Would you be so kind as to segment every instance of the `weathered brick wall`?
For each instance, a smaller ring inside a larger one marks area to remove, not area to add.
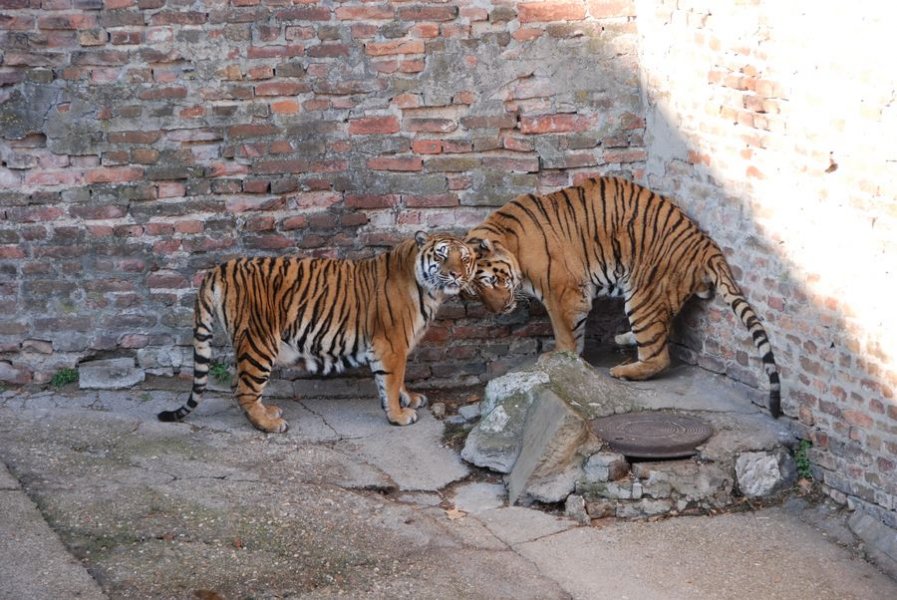
[[[518,193],[556,189],[586,174],[636,171],[644,166],[642,101],[639,93],[632,4],[592,2],[523,3],[495,1],[400,2],[249,0],[0,0],[0,381],[44,382],[58,369],[92,357],[132,355],[151,373],[189,372],[192,302],[198,271],[232,256],[295,251],[354,258],[380,251],[418,229],[466,229]],[[550,331],[543,316],[528,320],[525,311],[509,318],[486,321],[480,306],[452,301],[417,352],[409,377],[435,382],[482,381],[541,348]]]
[[[647,183],[675,197],[725,249],[750,300],[766,324],[783,377],[783,405],[799,435],[813,442],[814,471],[832,497],[872,513],[892,527],[897,527],[897,313],[893,309],[897,220],[897,86],[887,56],[894,56],[893,9],[862,10],[851,3],[729,2],[724,9],[709,0],[638,2],[639,52],[646,106],[648,162]],[[744,329],[721,301],[694,305],[679,325],[686,355],[699,364],[754,385],[764,376]]]

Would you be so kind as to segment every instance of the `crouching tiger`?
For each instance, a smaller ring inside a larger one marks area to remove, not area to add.
[[[218,319],[233,344],[236,360],[235,398],[251,423],[265,432],[285,432],[288,426],[278,407],[263,404],[260,398],[275,365],[303,364],[308,371],[328,373],[369,362],[376,380],[381,403],[390,424],[407,425],[417,421],[416,409],[426,403],[426,396],[407,391],[404,384],[407,357],[434,318],[442,301],[468,285],[473,275],[475,264],[472,251],[460,239],[447,235],[418,232],[413,239],[404,241],[389,252],[362,261],[290,257],[241,258],[225,262],[207,273],[196,295],[194,319],[194,379],[192,392],[186,404],[174,411],[162,411],[157,417],[163,421],[179,421],[192,412],[201,400],[208,381],[214,320]]]
[[[523,195],[504,205],[468,233],[467,240],[477,253],[477,272],[470,288],[492,312],[511,312],[521,291],[542,301],[551,320],[557,350],[582,352],[586,319],[596,295],[623,296],[631,331],[615,337],[616,343],[638,346],[638,362],[612,367],[611,376],[640,381],[651,377],[669,366],[668,340],[673,318],[692,294],[707,299],[715,287],[749,330],[769,380],[769,410],[774,417],[781,415],[779,376],[766,331],[736,283],[721,249],[671,201],[639,185],[617,178],[603,176],[543,196]]]

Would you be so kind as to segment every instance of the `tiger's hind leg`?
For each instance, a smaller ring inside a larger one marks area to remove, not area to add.
[[[237,365],[235,397],[249,420],[256,428],[269,433],[282,433],[288,430],[288,423],[281,417],[282,411],[278,406],[262,404],[261,398],[272,371],[275,357],[264,353],[264,343],[258,340],[251,342],[245,338],[242,342],[236,345]]]
[[[631,339],[638,348],[638,358],[636,362],[613,367],[609,372],[613,377],[631,380],[643,380],[651,377],[668,367],[670,363],[668,345],[671,323],[675,311],[670,309],[668,300],[661,294],[653,294],[636,292],[631,299],[626,302],[626,308],[631,327],[631,331],[616,337],[615,340],[622,339],[627,342]]]

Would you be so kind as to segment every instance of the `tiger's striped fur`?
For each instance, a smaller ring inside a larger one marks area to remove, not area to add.
[[[779,376],[767,333],[737,284],[721,249],[670,200],[632,182],[612,177],[601,177],[542,196],[526,195],[513,199],[468,233],[467,242],[474,246],[478,256],[478,271],[508,269],[520,274],[520,289],[543,302],[551,320],[557,350],[583,351],[585,321],[596,295],[622,296],[632,331],[616,337],[616,342],[638,345],[638,362],[612,367],[611,376],[640,381],[651,377],[670,365],[668,342],[673,318],[690,296],[711,297],[714,287],[751,333],[770,383],[769,410],[775,418],[781,414]],[[513,311],[516,296],[500,286],[486,286],[480,276],[471,286],[492,312]]]
[[[470,283],[475,267],[473,252],[460,239],[444,234],[429,235],[419,231],[413,240],[406,240],[390,251],[366,260],[287,257],[244,258],[227,261],[207,273],[196,295],[194,322],[194,380],[192,393],[184,407],[157,415],[161,421],[181,421],[198,405],[207,386],[214,321],[220,322],[232,343],[236,357],[236,399],[251,423],[265,432],[284,432],[288,428],[279,408],[261,403],[261,396],[275,365],[301,364],[311,372],[341,371],[346,367],[370,363],[378,388],[381,404],[390,423],[404,426],[418,420],[415,409],[426,403],[425,396],[407,391],[404,384],[407,357],[435,316],[442,301]]]

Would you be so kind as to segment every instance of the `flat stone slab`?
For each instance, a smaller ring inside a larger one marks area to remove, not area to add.
[[[3,487],[7,484],[0,483],[0,504],[3,508],[3,515],[0,519],[0,564],[0,598],[38,600],[58,600],[62,598],[76,598],[80,600],[103,600],[107,597],[81,563],[70,555],[58,538],[51,530],[34,504],[21,490],[8,490]],[[6,472],[5,467],[0,466],[0,472]],[[10,478],[7,474],[2,480]]]
[[[84,389],[119,389],[130,388],[146,379],[144,369],[136,367],[134,359],[130,358],[116,358],[112,359],[86,362],[80,364],[78,369],[79,379],[79,388]]]
[[[456,509],[469,513],[475,514],[504,506],[506,494],[505,486],[501,484],[476,482],[461,485],[456,488],[453,500]]]
[[[692,600],[696,598],[724,598],[728,600],[750,600],[758,598],[794,598],[827,600],[893,598],[897,584],[864,561],[851,560],[847,551],[838,545],[813,543],[821,535],[813,528],[788,515],[779,507],[761,511],[708,517],[685,517],[654,522],[621,522],[606,528],[577,528],[515,546],[518,551],[559,582],[575,599],[610,598],[628,598],[642,600]]]

